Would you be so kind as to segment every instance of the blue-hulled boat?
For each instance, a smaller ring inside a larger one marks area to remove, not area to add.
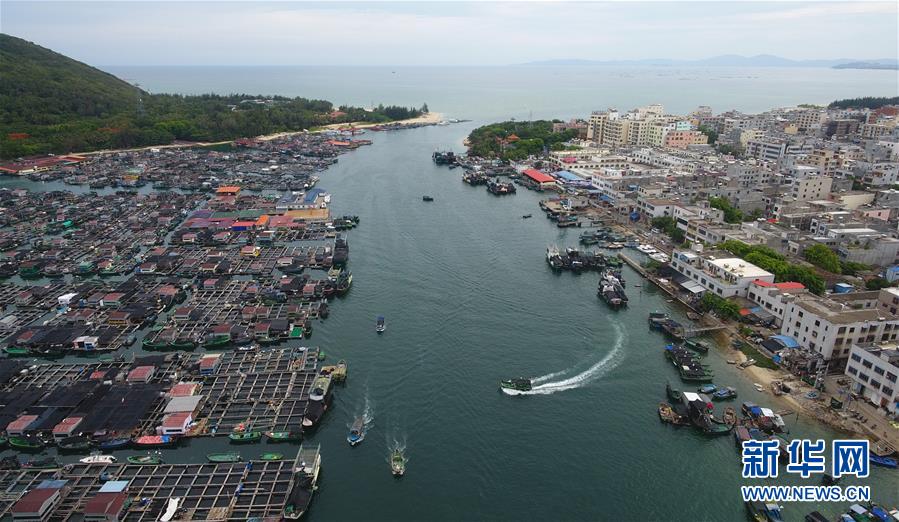
[[[718,390],[712,394],[712,399],[715,401],[724,400],[728,400],[733,399],[737,397],[737,390],[731,387],[726,387]]]
[[[354,446],[362,442],[365,436],[365,419],[362,417],[357,417],[351,427],[346,439],[350,445]]]
[[[869,459],[872,464],[888,468],[895,469],[899,466],[896,459],[888,457],[879,456],[871,454],[869,457]]]
[[[709,383],[702,386],[698,389],[699,393],[710,394],[711,394],[717,391],[717,386],[713,384]]]

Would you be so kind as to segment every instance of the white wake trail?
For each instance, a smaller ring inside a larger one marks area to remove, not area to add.
[[[612,350],[599,361],[581,373],[556,382],[546,382],[566,372],[557,372],[536,378],[534,382],[539,384],[529,391],[519,393],[524,395],[545,394],[550,394],[577,388],[603,375],[614,368],[619,364],[623,346],[626,336],[619,325],[615,325],[617,337]]]

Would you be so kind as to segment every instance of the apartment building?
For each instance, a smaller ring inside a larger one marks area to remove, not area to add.
[[[899,413],[899,363],[899,347],[895,341],[881,343],[852,345],[845,373],[853,382],[852,391],[864,397],[876,406],[881,407],[893,414]]]
[[[717,257],[725,254],[718,252],[707,254],[692,251],[676,250],[672,255],[670,266],[679,273],[696,284],[701,285],[705,290],[725,298],[735,296],[745,297],[750,284],[756,280],[774,283],[774,275],[758,267],[739,258],[725,257]]]

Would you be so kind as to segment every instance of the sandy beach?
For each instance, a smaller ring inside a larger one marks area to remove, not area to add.
[[[331,130],[348,129],[364,129],[386,124],[400,126],[437,124],[444,119],[442,113],[430,112],[418,117],[384,123],[354,122],[332,124],[317,128],[311,131],[305,130],[276,133],[254,137],[258,140],[265,141],[311,132],[323,132]],[[166,144],[124,149],[108,149],[86,152],[71,153],[69,154],[81,156],[100,155],[109,153],[139,151],[153,149],[166,149],[202,146],[212,146],[228,144],[235,140],[225,140],[214,142],[190,142]]]

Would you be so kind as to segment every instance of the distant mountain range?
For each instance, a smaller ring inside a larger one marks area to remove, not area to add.
[[[695,60],[683,60],[659,58],[655,59],[620,60],[600,60],[566,59],[537,61],[518,64],[524,66],[546,65],[559,66],[567,65],[608,66],[629,66],[633,65],[648,66],[719,66],[742,67],[819,67],[881,69],[894,69],[899,67],[899,62],[895,59],[872,59],[868,60],[850,59],[836,59],[794,60],[772,55],[743,56],[739,55],[722,55],[708,58]]]

